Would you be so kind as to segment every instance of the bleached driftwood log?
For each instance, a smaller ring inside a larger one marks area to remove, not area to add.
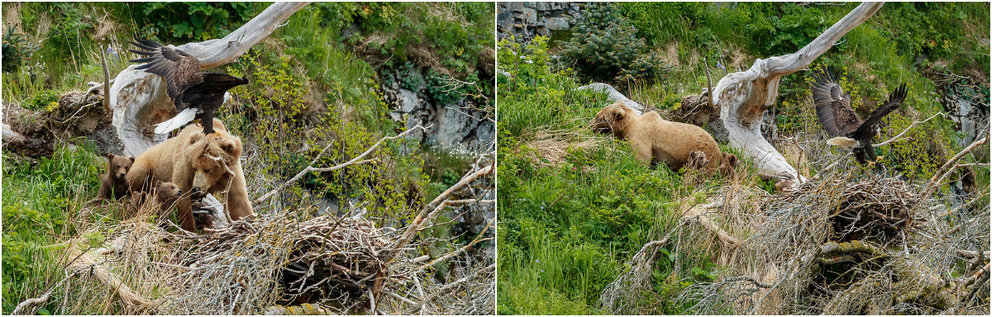
[[[118,136],[125,148],[125,155],[138,155],[151,146],[165,139],[168,135],[154,135],[153,125],[172,117],[176,111],[166,92],[164,81],[158,76],[135,69],[136,65],[132,65],[117,75],[110,89],[110,108],[114,111],[112,123],[117,130]],[[256,17],[223,38],[181,45],[177,48],[199,59],[203,69],[216,67],[231,62],[244,53],[251,47],[265,38],[294,13],[308,3],[302,2],[278,2],[271,5]]]
[[[575,90],[589,90],[608,94],[607,101],[610,103],[621,101],[628,106],[634,109],[639,113],[643,113],[644,107],[638,103],[626,97],[612,86],[604,83],[591,83],[589,84],[578,88]]]
[[[746,71],[728,74],[720,80],[714,90],[713,103],[721,108],[721,118],[728,132],[730,145],[741,150],[742,154],[753,159],[760,174],[789,180],[792,185],[797,185],[806,181],[761,134],[760,127],[763,114],[775,102],[781,77],[801,70],[829,49],[845,34],[865,21],[881,8],[882,3],[869,2],[861,4],[815,39],[795,53],[758,60]]]

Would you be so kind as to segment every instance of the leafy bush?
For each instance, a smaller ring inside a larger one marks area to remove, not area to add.
[[[50,90],[45,90],[36,94],[29,99],[25,100],[21,105],[24,109],[35,111],[49,111],[55,109],[58,105],[59,94]]]
[[[636,35],[637,30],[611,4],[590,4],[575,22],[572,32],[572,37],[563,46],[562,58],[564,62],[575,67],[582,80],[604,81],[622,84],[637,80],[653,80],[665,74],[667,68],[656,51],[650,51],[644,41]]]
[[[196,41],[222,37],[241,26],[255,15],[257,10],[254,3],[230,2],[207,3],[203,2],[147,2],[136,4],[134,19],[142,28],[139,32],[147,36],[153,36],[167,42],[187,42],[192,40]]]
[[[263,179],[287,179],[302,169],[326,147],[334,150],[325,151],[315,166],[331,166],[342,163],[364,152],[382,137],[377,129],[392,130],[387,126],[369,126],[357,120],[348,120],[335,109],[320,109],[306,99],[307,91],[301,79],[291,73],[292,68],[287,57],[263,63],[257,54],[248,54],[239,64],[228,65],[228,70],[232,75],[250,77],[250,83],[232,90],[243,107],[222,111],[230,114],[224,119],[235,134],[242,136],[243,142],[256,145],[253,154],[259,159],[250,161],[245,169],[264,175]],[[409,199],[407,189],[412,186],[422,188],[427,178],[420,173],[421,162],[416,155],[400,155],[400,150],[411,151],[407,140],[398,140],[382,146],[367,158],[379,161],[356,165],[332,172],[309,175],[297,190],[287,191],[295,194],[282,203],[291,207],[308,201],[308,197],[329,197],[341,202],[353,199],[372,202],[367,207],[371,216],[391,221],[408,218],[421,202],[418,198]],[[378,103],[364,106],[375,108],[383,117],[388,107],[377,97]],[[310,190],[311,194],[302,194],[304,188]]]

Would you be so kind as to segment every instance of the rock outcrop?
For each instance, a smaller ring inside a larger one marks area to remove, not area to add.
[[[565,30],[571,27],[572,19],[578,15],[584,3],[570,2],[510,2],[508,3],[499,3],[497,9],[497,33],[499,39],[507,39],[511,37],[517,41],[522,42],[529,41],[538,35],[549,36],[554,31]]]

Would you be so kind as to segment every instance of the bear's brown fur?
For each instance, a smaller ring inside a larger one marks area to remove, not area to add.
[[[618,138],[628,140],[634,149],[636,159],[647,164],[663,163],[673,170],[679,170],[691,162],[691,168],[700,168],[710,176],[716,171],[731,172],[737,163],[737,158],[733,154],[721,153],[715,140],[704,130],[698,126],[665,120],[656,112],[641,114],[617,100],[617,102],[602,109],[595,117],[592,124],[593,131],[613,135]]]
[[[135,157],[131,156],[117,156],[111,153],[107,157],[109,164],[107,174],[102,175],[102,182],[95,199],[90,203],[98,202],[112,198],[119,199],[127,195],[130,191],[126,176],[128,172],[132,167],[135,161]]]
[[[221,120],[214,119],[215,134],[203,135],[201,125],[189,125],[177,135],[148,149],[138,157],[127,178],[132,190],[136,188],[146,188],[155,181],[175,182],[183,192],[205,191],[212,194],[224,203],[233,221],[254,214],[248,198],[246,184],[239,160],[243,150],[241,140],[228,133]],[[194,231],[196,227],[189,197],[184,197],[178,201],[178,216],[184,230]]]
[[[170,211],[182,196],[183,192],[176,183],[157,181],[152,190],[148,192],[136,192],[132,194],[127,210],[126,218],[131,218],[139,215],[138,219],[144,219],[143,215],[150,214],[156,214],[160,220],[168,216]]]

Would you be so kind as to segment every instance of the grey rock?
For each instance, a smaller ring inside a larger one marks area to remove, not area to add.
[[[554,17],[549,19],[546,25],[548,29],[553,30],[564,30],[569,28],[569,25],[568,20],[562,17]]]
[[[400,88],[402,89],[398,89],[398,95],[400,107],[399,111],[406,113],[412,112],[420,106],[421,102],[416,93],[410,90],[404,89]]]
[[[530,25],[534,24],[537,20],[537,12],[535,9],[529,8],[524,8],[521,17],[523,21],[523,24]]]

